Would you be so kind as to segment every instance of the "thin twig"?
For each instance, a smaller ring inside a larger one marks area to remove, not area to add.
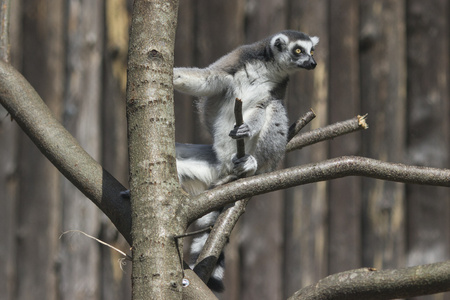
[[[123,255],[127,260],[132,261],[132,257],[127,254],[119,249],[101,240],[82,231],[78,230],[69,230],[62,233],[59,238],[61,239],[62,237],[63,236],[69,233],[80,233],[86,236],[87,237],[92,239],[98,242],[99,243],[104,245],[110,248]]]
[[[234,115],[235,113],[236,126],[239,126],[243,124],[242,105],[242,100],[237,98],[235,100]],[[243,139],[237,139],[236,142],[237,150],[236,155],[238,159],[244,157],[245,155],[245,144]]]
[[[288,142],[292,140],[300,131],[302,129],[316,117],[316,116],[315,112],[311,109],[302,116],[294,123],[291,125],[288,131],[288,136],[287,140]]]
[[[310,131],[302,134],[294,138],[287,144],[286,148],[286,152],[297,150],[310,145],[323,141],[335,138],[336,137],[356,131],[369,128],[366,122],[367,115],[362,116],[358,116],[346,121],[339,122],[329,125],[325,127]]]
[[[212,226],[209,226],[209,227],[194,231],[188,232],[183,234],[177,235],[174,236],[175,239],[182,238],[183,238],[196,235],[207,232],[212,230]]]

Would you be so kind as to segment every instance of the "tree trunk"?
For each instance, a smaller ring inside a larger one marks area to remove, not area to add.
[[[173,58],[175,31],[177,20],[178,1],[150,1],[136,0],[134,3],[128,57],[127,110],[130,170],[130,183],[132,214],[133,263],[132,272],[133,299],[181,299],[182,293],[182,239],[178,248],[173,236],[185,232],[187,219],[183,214],[184,203],[176,172],[175,150],[174,139],[175,135],[173,103]]]

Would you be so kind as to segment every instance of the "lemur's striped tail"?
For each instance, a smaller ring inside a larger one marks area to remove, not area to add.
[[[201,277],[202,277],[204,271],[203,266],[209,262],[205,261],[201,262],[197,265],[194,265],[197,259],[204,246],[209,235],[209,233],[205,233],[193,239],[191,246],[191,261],[192,263],[190,267]],[[216,292],[221,292],[224,290],[224,286],[223,282],[225,267],[224,261],[225,257],[223,251],[219,257],[216,265],[207,284],[210,289]],[[205,228],[209,226],[213,226],[220,212],[216,211],[208,214],[204,216],[196,221],[196,225],[200,228]]]

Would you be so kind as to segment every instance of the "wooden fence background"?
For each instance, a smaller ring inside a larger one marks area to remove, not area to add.
[[[309,163],[343,155],[360,155],[387,161],[450,168],[450,71],[450,6],[448,0],[363,0],[181,0],[176,48],[176,65],[204,67],[240,44],[253,42],[285,28],[300,30],[321,38],[315,53],[318,65],[314,71],[302,71],[291,79],[286,105],[292,121],[311,107],[318,115],[310,127],[315,128],[368,112],[369,129],[287,154],[285,166]],[[270,194],[253,200],[239,224],[227,249],[227,289],[222,299],[281,299],[329,274],[358,267],[394,268],[434,262],[450,259],[450,189],[408,185],[355,177],[322,182]],[[0,107],[0,300],[19,299],[130,299],[130,267],[120,270],[117,254],[102,246],[77,234],[59,235],[66,230],[82,230],[125,250],[127,245],[101,213],[50,164]],[[124,0],[20,0],[13,1],[11,32],[12,62],[31,83],[56,115],[80,142],[83,147],[123,183],[127,183],[126,121],[124,109],[128,26],[131,3]],[[209,141],[200,131],[191,98],[176,94],[177,141],[198,143]],[[420,299],[450,299],[449,293]]]

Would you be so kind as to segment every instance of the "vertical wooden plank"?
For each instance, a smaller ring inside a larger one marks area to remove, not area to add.
[[[407,16],[408,48],[407,52],[408,58],[408,152],[409,162],[416,165],[423,165],[444,168],[450,168],[450,124],[449,120],[450,110],[449,73],[450,75],[449,50],[450,27],[449,20],[449,2],[444,0],[423,1],[412,0],[408,2]],[[450,194],[448,189],[407,185],[408,220],[407,224],[408,234],[407,265],[416,265],[446,260],[450,259]],[[450,292],[444,295],[427,296],[419,299],[450,299]]]
[[[102,85],[101,124],[102,152],[101,156],[103,167],[107,170],[126,186],[128,182],[128,163],[127,130],[125,106],[129,22],[130,18],[126,0],[106,0],[104,10],[105,14],[104,51],[104,72]],[[121,257],[117,252],[109,248],[101,246],[100,250],[101,262],[100,270],[101,274],[101,299],[108,300],[130,299],[131,291],[131,282],[129,274],[131,274],[131,262],[122,267],[118,261]],[[108,218],[102,214],[100,239],[122,250],[128,250],[129,246],[119,234]]]
[[[196,2],[196,11],[195,28],[197,45],[196,46],[196,66],[201,67],[205,67],[243,43],[244,39],[244,0],[219,1],[200,0]]]
[[[194,56],[196,43],[194,31],[195,21],[195,1],[191,0],[184,1],[180,1],[178,17],[178,23],[175,46],[175,61],[174,63],[176,67],[190,67],[195,66]],[[175,92],[174,106],[175,110],[176,140],[177,142],[186,143],[192,143],[199,131],[194,120],[198,119],[194,103],[195,99],[194,97]]]
[[[285,227],[284,279],[285,283],[284,296],[287,297],[300,288],[310,284],[325,276],[327,272],[327,228],[326,224],[327,204],[327,182],[318,183],[286,190]],[[288,102],[289,119],[294,120],[311,108],[316,112],[317,118],[312,122],[311,127],[315,128],[327,125],[328,98],[328,1],[320,1],[292,1],[288,7],[289,17],[289,27],[320,38],[319,44],[316,48],[315,57],[318,66],[312,71],[302,70],[292,77],[289,84]],[[288,154],[287,159],[288,166],[320,161],[327,157],[327,145],[324,143],[316,145]]]
[[[18,135],[19,129],[16,123],[11,121],[6,110],[0,105],[0,139],[2,142],[0,146],[0,195],[0,204],[2,208],[0,211],[0,241],[0,265],[3,266],[0,270],[0,294],[4,300],[15,300],[16,272],[16,232],[17,220],[18,182],[17,174],[18,168]],[[20,64],[16,63],[21,55],[20,51],[21,47],[20,43],[21,25],[20,21],[21,9],[20,1],[12,1],[10,11],[10,46],[11,62],[16,68],[20,69]]]
[[[127,261],[120,261],[124,257],[114,250],[104,246],[100,247],[101,264],[98,266],[101,273],[100,277],[99,288],[101,288],[101,296],[97,299],[110,300],[125,300],[131,298],[131,262]],[[117,230],[105,216],[102,216],[101,221],[103,221],[99,239],[110,244],[111,245],[128,253],[130,247],[123,237],[119,235]],[[84,241],[78,237],[73,238],[78,242],[83,243]]]
[[[405,133],[405,95],[406,91],[405,54],[405,1],[366,1],[360,2],[361,21],[360,28],[360,67],[362,110],[368,113],[371,121],[370,129],[363,133],[363,155],[384,161],[401,162],[404,157]],[[364,179],[362,187],[363,191],[363,265],[381,268],[401,267],[404,263],[404,251],[405,247],[404,230],[404,185],[396,183],[369,179]]]
[[[126,0],[106,0],[105,5],[105,26],[104,73],[102,105],[101,114],[102,112],[102,160],[105,168],[125,185],[128,180],[128,164],[126,123],[125,104],[126,82],[127,71],[126,67],[127,61],[129,21],[129,15],[126,5]],[[99,38],[98,43],[102,42]]]
[[[14,300],[14,294],[16,267],[16,250],[15,238],[16,218],[17,184],[17,139],[18,127],[7,117],[7,111],[0,105],[0,116],[3,116],[0,122],[0,139],[3,143],[0,147],[0,180],[0,192],[2,196],[0,199],[0,204],[2,208],[0,211],[0,228],[3,228],[0,232],[0,264],[3,266],[0,271],[0,293],[5,300]]]
[[[259,196],[249,202],[245,213],[242,218],[240,247],[241,261],[240,272],[242,289],[241,290],[240,299],[281,299],[283,295],[283,280],[282,275],[283,257],[282,253],[283,241],[283,192],[276,192]],[[262,1],[248,1],[248,9],[246,17],[246,43],[252,43],[284,29],[287,23],[285,0],[264,0]]]
[[[17,143],[18,127],[7,117],[7,111],[0,105],[0,116],[2,116],[0,123],[0,139],[2,143],[0,147],[0,192],[2,196],[0,198],[0,204],[2,208],[0,211],[0,228],[3,228],[0,232],[0,263],[3,267],[0,270],[0,295],[2,295],[2,299],[11,300],[15,299],[14,294],[16,267],[16,248],[15,239],[16,217],[17,185]]]
[[[197,0],[196,4],[194,30],[196,43],[195,54],[195,66],[200,67],[205,67],[209,65],[238,46],[242,44],[244,40],[244,0],[221,1]],[[194,143],[212,143],[209,135],[205,134],[205,130],[202,128],[194,134]],[[196,128],[201,128],[198,117],[196,120]]]
[[[96,159],[100,159],[100,109],[102,74],[103,8],[103,1],[86,1],[72,0],[67,2],[67,13],[66,28],[67,40],[66,91],[64,107],[64,123],[66,127],[75,137],[86,151]],[[96,242],[88,240],[79,235],[68,235],[61,240],[61,278],[60,291],[62,299],[97,299],[100,294],[99,280],[100,276],[99,267],[99,246]],[[94,236],[98,236],[99,230],[99,210],[68,181],[64,180],[62,185],[63,205],[63,230],[81,230]]]
[[[56,269],[60,227],[59,219],[60,215],[59,173],[56,169],[39,151],[25,134],[21,133],[19,140],[19,190],[17,222],[18,241],[16,256],[17,262],[16,299],[57,299],[57,278]],[[64,85],[63,77],[64,65],[64,43],[62,27],[63,9],[62,1],[52,0],[23,1],[23,74],[37,91],[58,118],[61,112],[61,102]]]
[[[239,246],[240,246],[242,226],[242,218],[235,226],[230,237],[229,244],[225,248],[225,273],[224,282],[225,290],[222,294],[218,295],[220,300],[241,300],[241,290],[242,288],[241,283],[242,271],[241,267],[240,250]]]
[[[358,56],[359,46],[358,41],[359,1],[353,0],[334,0],[329,2],[330,18],[329,34],[330,38],[330,49],[332,49],[332,57],[329,62],[330,73],[329,86],[329,123],[345,120],[364,112],[360,111],[359,84],[359,61]],[[360,267],[361,263],[361,191],[360,187],[361,179],[356,176],[329,181],[329,261],[328,272],[331,274]],[[336,157],[344,155],[358,155],[360,150],[360,133],[343,136],[330,142],[330,157]]]

